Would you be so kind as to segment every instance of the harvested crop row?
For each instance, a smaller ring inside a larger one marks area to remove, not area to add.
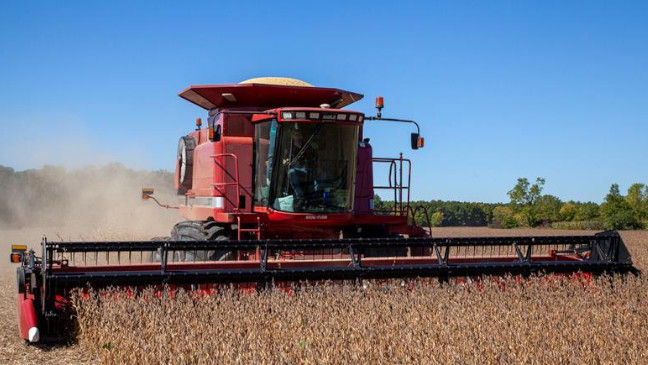
[[[522,284],[510,279],[504,291],[495,282],[485,281],[483,290],[473,284],[456,284],[442,287],[434,283],[415,283],[413,290],[396,282],[370,286],[363,290],[356,287],[325,285],[309,288],[294,296],[278,291],[253,295],[230,292],[201,297],[181,292],[171,301],[148,292],[136,298],[106,299],[95,296],[90,299],[75,300],[79,312],[80,344],[105,362],[218,363],[374,363],[386,361],[400,363],[557,363],[637,363],[648,357],[648,344],[643,340],[648,332],[648,280],[631,277],[624,281],[602,277],[586,285],[579,280],[534,278]]]

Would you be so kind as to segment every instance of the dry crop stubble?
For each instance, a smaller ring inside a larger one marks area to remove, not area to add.
[[[577,281],[536,278],[521,285],[510,279],[504,292],[493,282],[485,281],[483,289],[461,284],[440,287],[437,283],[417,282],[413,290],[401,287],[399,280],[387,285],[370,284],[365,291],[352,286],[339,287],[323,285],[307,288],[297,295],[291,296],[279,291],[240,295],[235,291],[199,298],[190,293],[180,293],[172,300],[163,300],[148,292],[138,297],[113,300],[78,300],[80,334],[77,344],[45,350],[23,346],[18,339],[15,321],[15,289],[13,271],[3,269],[2,338],[6,345],[0,351],[2,362],[20,362],[51,361],[73,363],[84,361],[112,363],[337,363],[364,362],[423,363],[642,363],[648,356],[648,280],[629,276],[625,281],[600,278],[590,285],[583,285]],[[494,230],[483,228],[444,228],[433,231],[438,236],[579,234],[584,232],[544,230]],[[648,268],[648,231],[622,232],[638,268]],[[106,239],[127,238],[103,232],[86,238]]]
[[[521,283],[508,279],[505,291],[492,281],[485,280],[482,290],[471,284],[440,285],[432,281],[415,281],[413,291],[397,280],[382,285],[370,284],[363,290],[353,286],[323,285],[303,288],[296,296],[277,291],[241,295],[235,291],[200,297],[182,291],[171,301],[148,292],[138,297],[109,301],[96,296],[89,300],[76,300],[79,313],[79,344],[105,362],[202,363],[345,363],[355,362],[432,363],[639,363],[648,357],[648,344],[644,341],[648,330],[648,281],[644,278],[628,277],[624,280],[601,277],[586,285],[578,280],[537,277]],[[629,245],[639,268],[645,267],[648,244],[648,232],[623,232],[624,238]],[[478,229],[438,229],[437,235],[495,235],[503,232]],[[564,234],[554,231],[505,231],[509,234]]]
[[[630,278],[623,284],[610,285],[609,278],[601,277],[592,286],[569,280],[548,281],[538,277],[522,284],[511,280],[503,292],[496,283],[487,282],[481,291],[470,285],[459,284],[442,288],[437,284],[416,285],[412,291],[396,282],[389,285],[373,285],[363,291],[351,286],[344,287],[325,285],[309,288],[294,297],[279,291],[250,295],[230,292],[208,297],[196,297],[188,293],[179,293],[173,301],[146,293],[138,298],[125,298],[111,302],[94,299],[78,301],[82,346],[95,353],[105,362],[203,363],[208,362],[300,363],[397,362],[441,363],[512,362],[537,363],[561,362],[578,363],[638,363],[648,354],[643,339],[648,330],[648,320],[645,308],[647,288],[645,280]]]

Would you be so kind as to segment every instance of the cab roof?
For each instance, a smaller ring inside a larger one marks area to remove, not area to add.
[[[293,107],[318,107],[323,104],[328,104],[333,108],[339,109],[351,104],[363,98],[362,94],[352,92],[339,89],[308,86],[300,86],[257,83],[253,81],[236,84],[210,85],[192,85],[180,92],[179,96],[207,110],[222,108],[249,107],[257,107],[269,109],[288,106]]]

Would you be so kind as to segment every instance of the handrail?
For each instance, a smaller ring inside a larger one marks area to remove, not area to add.
[[[372,162],[377,163],[389,163],[389,170],[388,174],[389,186],[373,185],[374,190],[378,189],[393,190],[394,192],[394,209],[390,212],[395,215],[407,215],[410,208],[411,163],[410,159],[403,158],[402,152],[398,158],[372,158]],[[403,180],[404,176],[403,171],[403,164],[407,163],[407,184],[403,184]],[[404,201],[403,190],[407,190],[406,197],[406,201]]]

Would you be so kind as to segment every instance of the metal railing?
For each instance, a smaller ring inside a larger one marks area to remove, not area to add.
[[[375,212],[381,214],[400,215],[408,215],[410,208],[410,193],[411,171],[411,160],[403,158],[402,152],[398,158],[373,158],[371,162],[378,163],[384,163],[389,164],[388,181],[388,185],[374,185],[373,190],[392,190],[394,198],[394,208],[387,211],[377,211]],[[406,174],[404,170],[406,168]]]

